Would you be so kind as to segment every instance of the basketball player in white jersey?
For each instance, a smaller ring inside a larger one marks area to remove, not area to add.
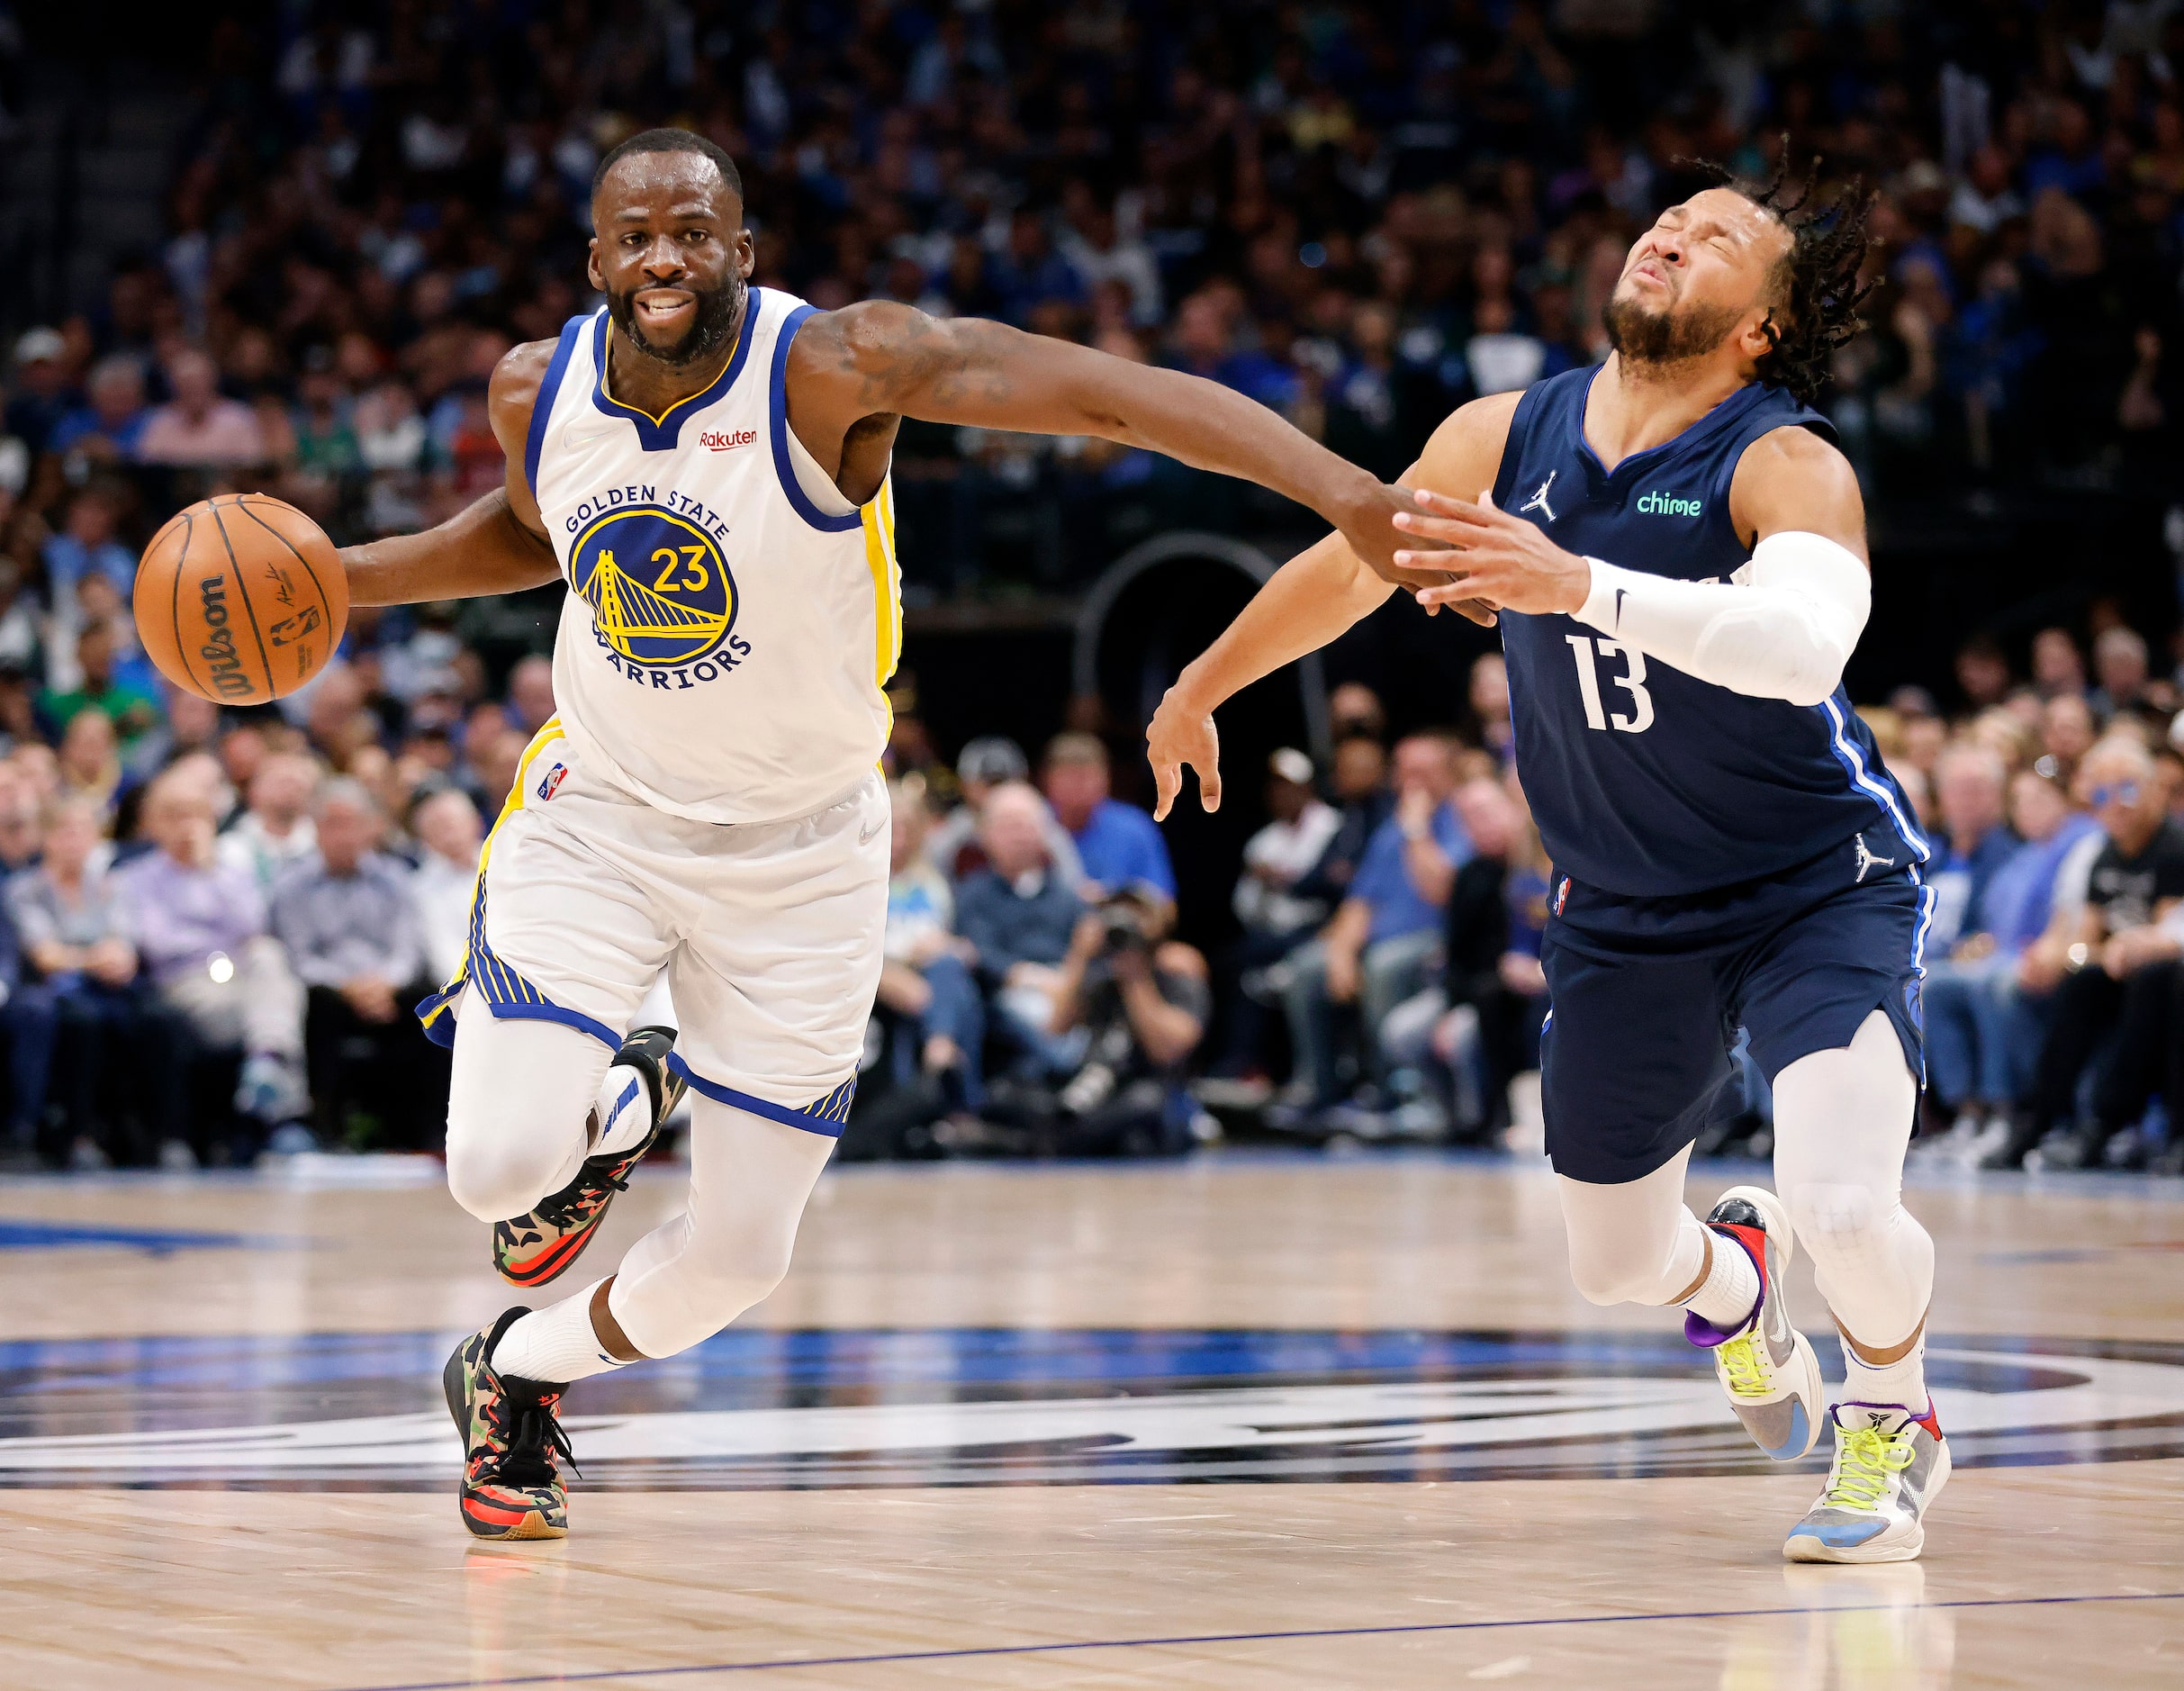
[[[560,1537],[567,1529],[556,1406],[569,1381],[696,1345],[768,1294],[785,1272],[799,1217],[845,1118],[881,961],[889,857],[889,803],[877,767],[890,726],[883,691],[901,641],[888,465],[899,419],[1109,439],[1257,481],[1317,511],[1390,580],[1439,581],[1394,565],[1401,495],[1218,384],[974,320],[939,321],[886,301],[824,314],[776,290],[748,286],[754,258],[736,170],[721,149],[683,131],[654,130],[613,149],[594,177],[590,278],[606,306],[504,357],[491,381],[490,414],[509,463],[505,486],[433,530],[346,551],[352,602],[378,605],[497,593],[567,581],[554,667],[559,712],[534,738],[482,856],[465,967],[420,1013],[455,1048],[447,1147],[451,1192],[494,1232],[495,1266],[518,1285],[539,1286],[566,1271],[684,1090],[694,1095],[688,1207],[636,1244],[614,1273],[543,1309],[511,1308],[450,1357],[444,1383],[468,1456],[460,1499],[468,1529],[482,1538]],[[682,1030],[629,1027],[663,969]]]

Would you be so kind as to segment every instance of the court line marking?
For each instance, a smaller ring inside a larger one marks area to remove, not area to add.
[[[1076,1641],[821,1658],[770,1659],[347,1687],[347,1691],[471,1691],[474,1687],[574,1684],[726,1673],[922,1662],[1095,1650],[1433,1633],[1620,1623],[1757,1618],[1866,1612],[1973,1609],[2090,1603],[2184,1600],[2184,1590],[2163,1593],[2112,1593],[1996,1599],[1960,1599],[1903,1605],[1882,1603],[1784,1606],[1730,1611],[1603,1614],[1105,1640]]]

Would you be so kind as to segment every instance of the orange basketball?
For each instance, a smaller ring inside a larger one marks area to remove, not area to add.
[[[349,606],[346,574],[330,540],[308,515],[282,501],[257,493],[201,501],[177,514],[149,541],[139,565],[133,596],[135,619],[147,655],[173,683],[214,702],[237,706],[264,703],[298,691],[325,666],[342,636]]]

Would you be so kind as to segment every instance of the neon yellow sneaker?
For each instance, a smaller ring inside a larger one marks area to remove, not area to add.
[[[1811,1511],[1792,1529],[1784,1544],[1785,1560],[1801,1562],[1868,1563],[1911,1560],[1923,1551],[1923,1515],[1951,1474],[1951,1457],[1931,1405],[1918,1416],[1903,1406],[1850,1402],[1833,1406],[1830,1415],[1837,1443],[1826,1490]]]
[[[1718,1376],[1741,1423],[1767,1455],[1781,1462],[1800,1459],[1814,1446],[1824,1418],[1825,1389],[1816,1353],[1809,1341],[1791,1325],[1781,1278],[1793,1256],[1793,1235],[1781,1199],[1764,1189],[1746,1185],[1725,1191],[1706,1220],[1721,1247],[1731,1242],[1752,1257],[1762,1289],[1751,1315],[1740,1327],[1724,1331],[1692,1312],[1685,1316],[1685,1334],[1693,1343],[1712,1349]]]

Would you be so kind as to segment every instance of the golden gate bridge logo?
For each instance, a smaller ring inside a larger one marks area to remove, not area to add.
[[[600,638],[624,660],[648,667],[673,666],[700,659],[720,647],[736,618],[736,592],[723,555],[713,537],[683,517],[657,507],[636,507],[602,517],[580,535],[572,551],[572,583],[591,609]]]

